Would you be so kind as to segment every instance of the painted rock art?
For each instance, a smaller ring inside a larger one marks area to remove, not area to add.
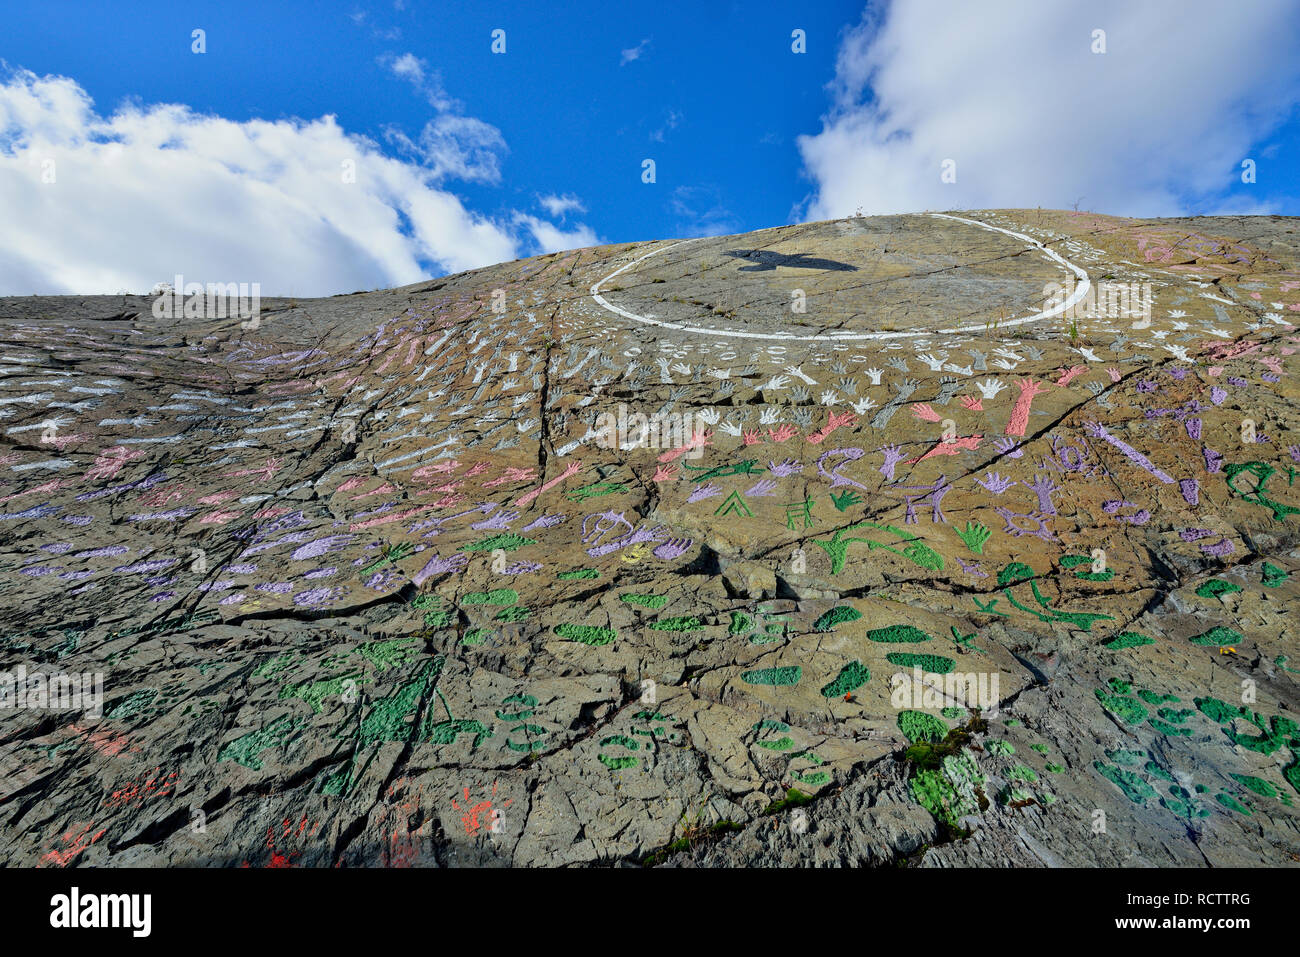
[[[708,863],[744,865],[840,860],[958,865],[1062,866],[1281,865],[1300,855],[1300,660],[1298,612],[1300,269],[1281,221],[1210,219],[1174,227],[1082,213],[1004,210],[835,220],[738,236],[609,245],[527,259],[392,290],[307,301],[265,300],[263,322],[153,318],[148,296],[6,299],[0,327],[0,552],[3,858],[11,866],[191,865],[348,866],[637,864],[705,851],[680,836],[708,832]],[[1068,318],[1044,289],[1088,278],[1088,299]]]

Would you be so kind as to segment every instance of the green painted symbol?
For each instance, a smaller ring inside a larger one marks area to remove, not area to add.
[[[1225,481],[1229,489],[1244,500],[1272,510],[1274,521],[1283,522],[1289,514],[1300,514],[1300,508],[1282,504],[1268,497],[1265,493],[1265,488],[1269,479],[1276,471],[1273,465],[1257,461],[1228,465],[1224,467]],[[1256,483],[1254,488],[1244,492],[1236,486],[1237,479],[1244,474],[1255,475]]]
[[[733,490],[714,513],[718,517],[735,514],[745,517],[752,517],[752,512],[739,492]]]

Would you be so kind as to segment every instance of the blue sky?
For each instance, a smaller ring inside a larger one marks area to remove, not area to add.
[[[810,186],[800,180],[795,136],[816,131],[833,71],[838,32],[858,20],[862,5],[845,1],[809,4],[794,17],[788,3],[563,4],[563,18],[547,3],[410,3],[400,11],[391,3],[131,3],[126,17],[111,4],[65,3],[38,5],[7,18],[0,58],[39,73],[74,77],[102,108],[132,96],[146,103],[178,103],[233,119],[336,116],[342,128],[384,141],[383,129],[394,124],[414,137],[431,115],[426,101],[377,60],[410,52],[440,72],[447,93],[464,104],[464,112],[499,128],[508,144],[499,185],[465,184],[456,188],[474,208],[494,215],[535,204],[535,194],[582,196],[590,210],[585,220],[603,237],[621,241],[673,235],[711,225],[737,231],[786,222]],[[810,35],[806,55],[792,54],[790,34],[798,26]],[[189,34],[196,27],[207,30],[207,54],[192,55]],[[506,55],[490,53],[490,31],[507,30]],[[657,189],[641,182],[641,162],[656,159]],[[623,63],[623,50],[639,50],[637,59]]]
[[[1258,0],[1249,19],[1198,1],[1130,4],[934,3],[789,2],[614,4],[347,2],[97,4],[55,1],[8,8],[0,48],[9,99],[0,98],[0,192],[17,235],[0,252],[0,293],[117,291],[187,270],[229,279],[263,271],[263,288],[311,294],[385,285],[566,246],[739,231],[864,212],[1041,205],[1137,215],[1239,211],[1296,214],[1300,173],[1296,4]],[[370,145],[352,149],[369,175],[351,195],[317,185],[360,138]],[[211,220],[223,209],[251,212],[245,233]],[[15,179],[37,175],[49,159],[59,178],[39,191]],[[52,222],[77,216],[83,234],[61,238]],[[177,207],[196,211],[182,229],[161,228]],[[133,251],[99,252],[126,228]],[[940,183],[939,163],[954,158],[959,182]],[[491,30],[506,30],[506,54],[491,53]],[[1241,183],[1238,165],[1254,158],[1257,182]],[[807,53],[792,53],[791,31],[805,30]],[[192,30],[205,30],[206,53],[192,53]],[[1089,50],[1098,27],[1106,29],[1106,53]],[[642,183],[642,161],[655,160],[656,183]]]

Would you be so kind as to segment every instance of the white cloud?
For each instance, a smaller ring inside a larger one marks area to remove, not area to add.
[[[505,140],[497,128],[474,118],[445,113],[427,123],[415,141],[398,128],[386,127],[385,138],[403,153],[418,160],[435,180],[450,178],[494,184],[500,182],[500,154],[507,151]]]
[[[620,67],[641,58],[651,41],[651,38],[646,38],[634,47],[621,50],[620,63]]]
[[[423,83],[425,72],[423,61],[410,52],[397,56],[379,58],[396,75],[417,84]]]
[[[525,227],[531,235],[536,248],[535,255],[591,246],[600,245],[601,241],[594,230],[584,224],[579,224],[568,231],[538,218],[524,214],[516,214],[515,222]]]
[[[461,108],[461,104],[449,96],[442,84],[441,74],[437,71],[430,71],[427,62],[411,53],[398,54],[387,53],[377,57],[377,62],[402,80],[410,84],[416,92],[439,112],[458,112]]]
[[[385,156],[374,141],[344,132],[332,115],[313,120],[235,121],[195,113],[181,105],[125,105],[103,116],[75,80],[17,71],[0,81],[0,207],[6,215],[0,234],[0,294],[141,292],[179,272],[198,282],[259,281],[263,294],[321,295],[415,282],[434,274],[464,270],[517,258],[521,244],[510,223],[495,222],[468,210],[456,196],[437,187],[439,177],[486,168],[482,153],[503,145],[495,128],[466,117],[446,116],[420,144],[435,160],[428,167]],[[459,170],[448,142],[469,143]],[[355,162],[355,182],[344,182],[344,162]],[[41,182],[50,160],[55,182]]]
[[[451,178],[494,184],[500,182],[500,155],[509,151],[500,130],[484,121],[461,115],[462,104],[448,95],[438,72],[429,70],[425,61],[408,52],[401,55],[386,54],[378,58],[378,62],[410,85],[438,112],[425,126],[415,141],[398,128],[385,129],[385,137],[407,155],[418,157],[436,178]]]
[[[819,134],[798,138],[806,172],[817,187],[805,210],[808,219],[932,209],[1039,206],[1147,216],[1217,209],[1251,147],[1280,123],[1296,101],[1300,66],[1293,43],[1300,30],[1300,7],[1291,0],[1260,0],[1245,10],[1213,0],[1182,0],[1172,3],[1107,0],[1087,6],[993,0],[972,4],[908,0],[879,13],[869,9],[862,22],[846,34],[839,51],[832,107]],[[957,183],[940,182],[941,163],[956,160]],[[1106,54],[1090,51],[1094,29],[1106,30]]]
[[[552,219],[562,219],[569,211],[586,212],[586,208],[579,198],[569,194],[562,195],[554,195],[538,196],[539,205],[544,208]]]

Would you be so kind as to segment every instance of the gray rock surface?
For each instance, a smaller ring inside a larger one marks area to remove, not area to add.
[[[1264,217],[1137,221],[1069,212],[1001,210],[830,221],[727,237],[604,246],[524,260],[385,292],[262,302],[259,317],[155,318],[149,296],[0,299],[0,672],[25,670],[28,701],[0,706],[0,861],[41,866],[550,866],[554,865],[1279,866],[1300,862],[1297,600],[1296,364],[1300,263],[1294,220]],[[1068,317],[1044,288],[1080,278],[1116,297]],[[102,699],[40,701],[46,675],[102,680]]]

